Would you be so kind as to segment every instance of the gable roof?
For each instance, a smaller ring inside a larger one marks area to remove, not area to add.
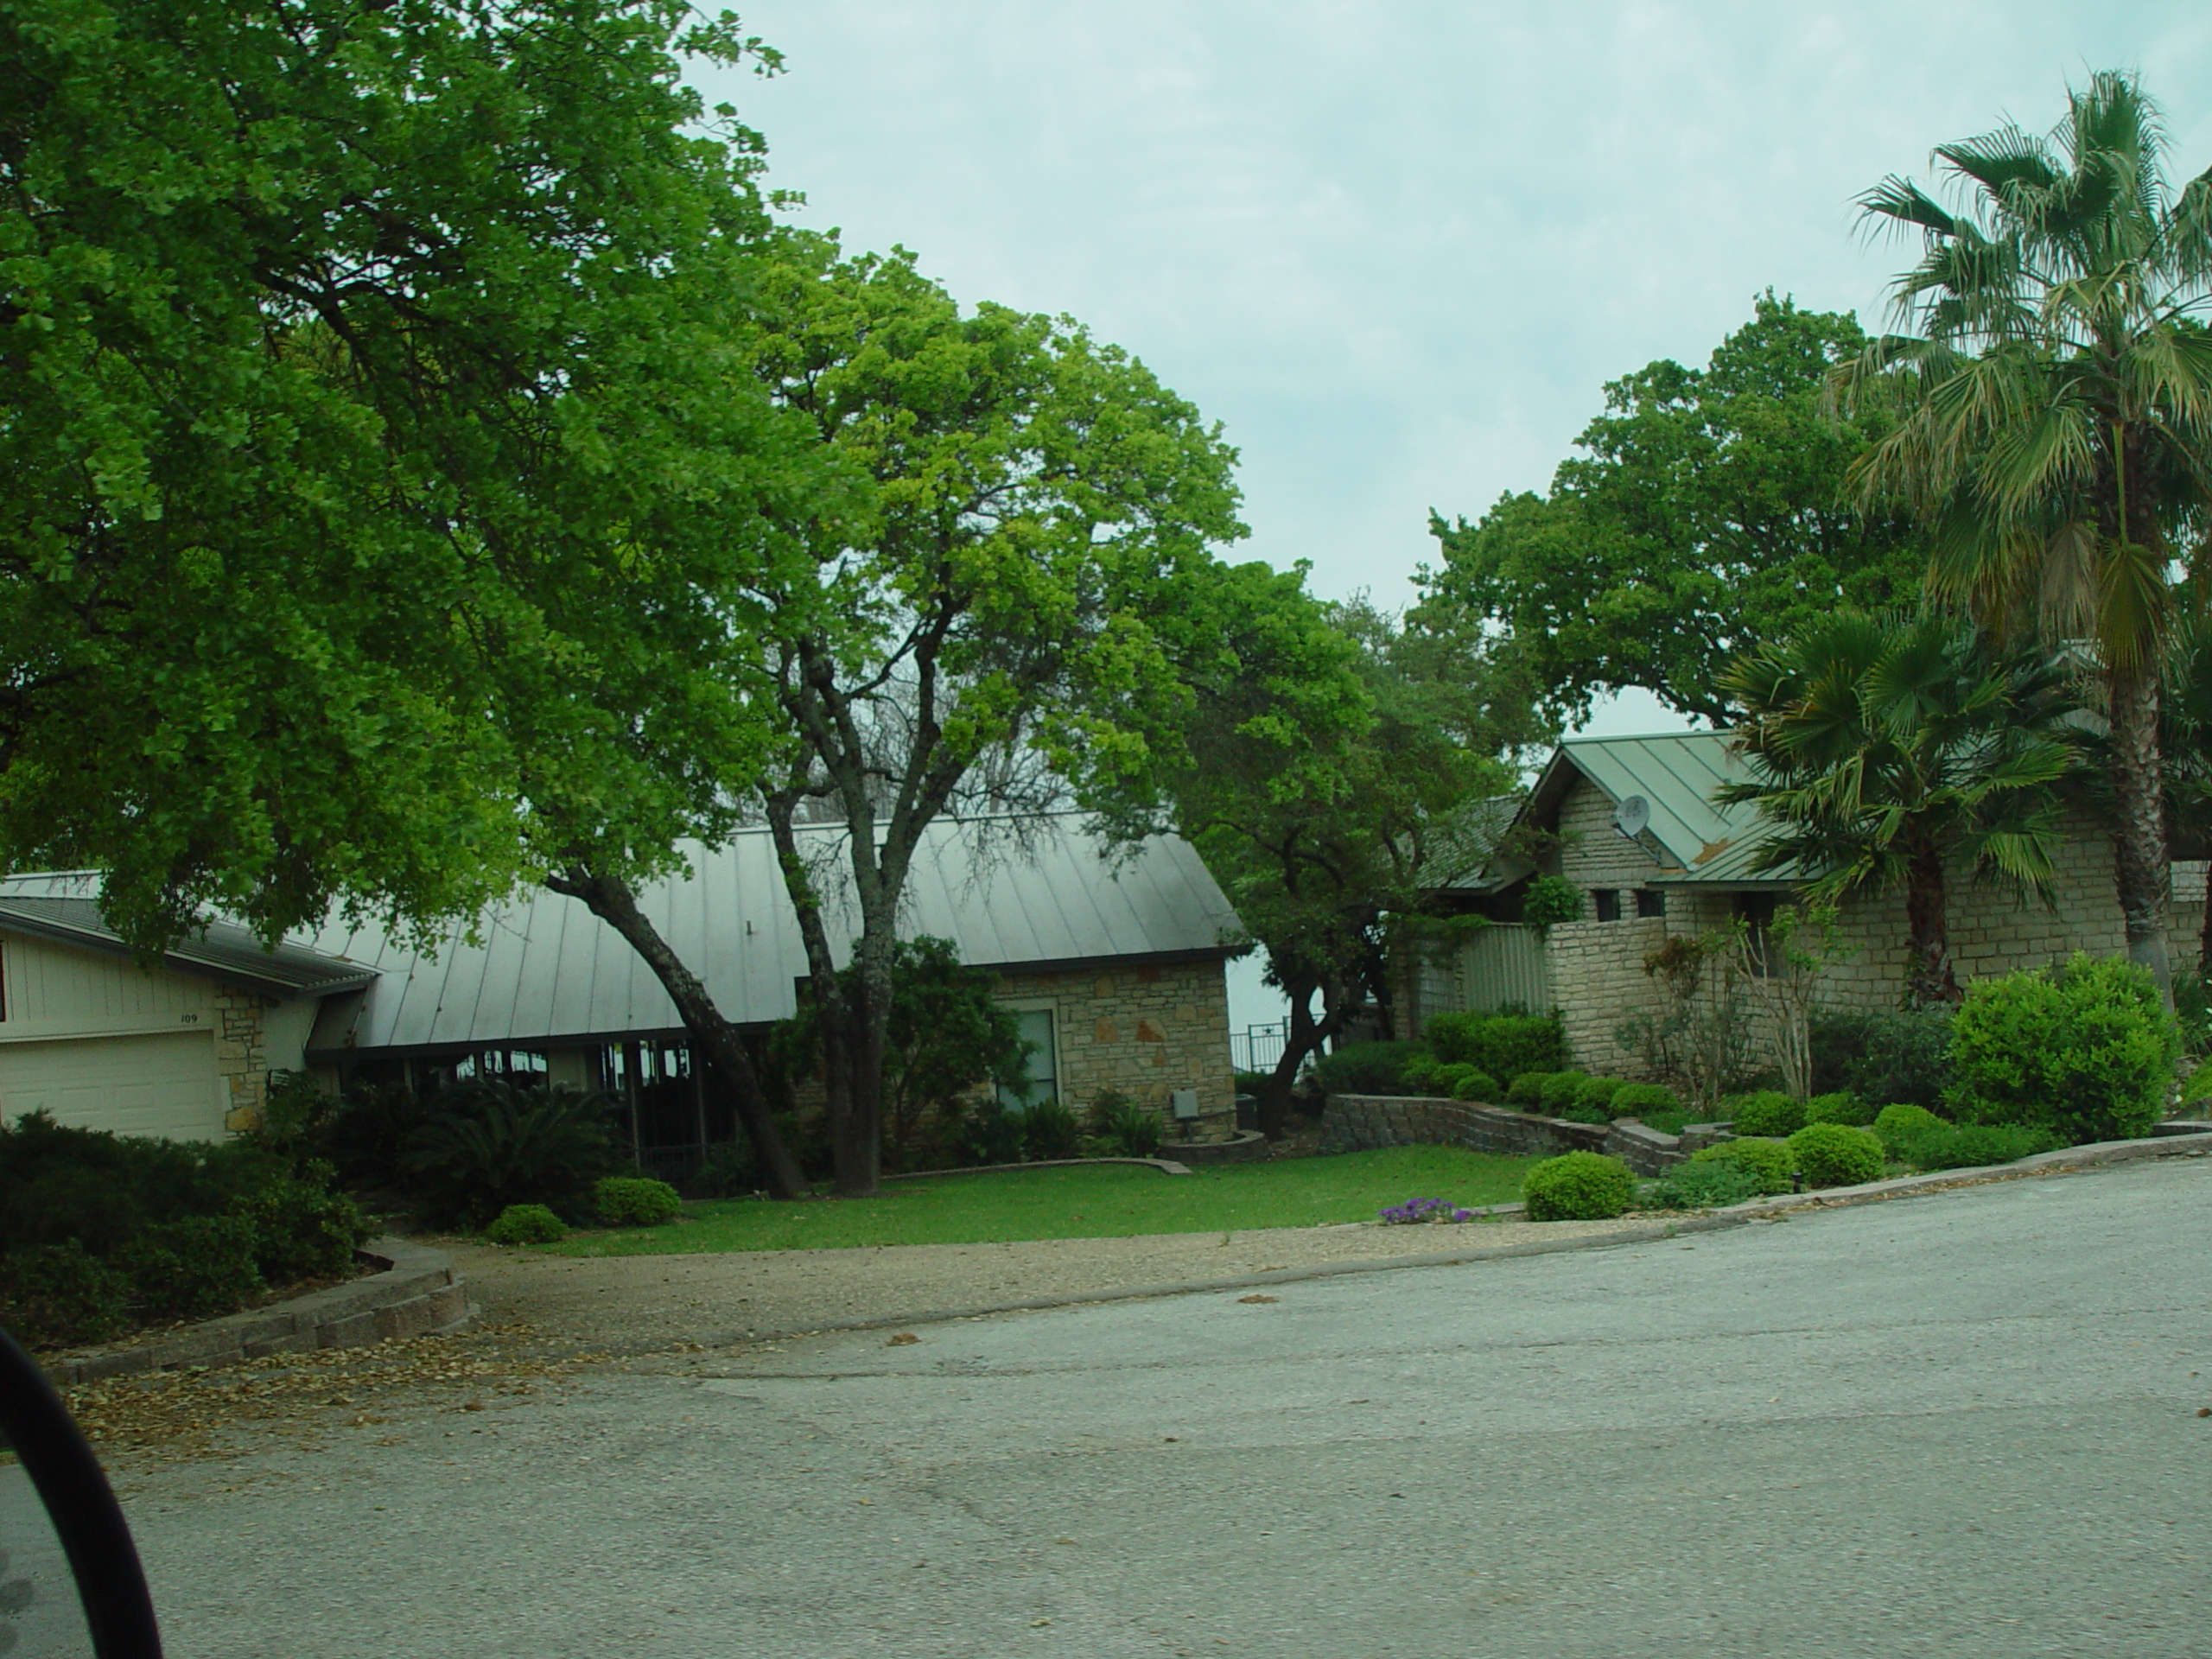
[[[937,821],[924,833],[909,878],[899,932],[950,938],[969,965],[1038,971],[1122,959],[1230,955],[1238,919],[1192,848],[1176,837],[1153,837],[1116,865],[1077,812],[1012,820]],[[363,995],[327,1005],[309,1049],[416,1049],[680,1032],[682,1020],[659,982],[625,942],[577,901],[537,888],[480,918],[474,944],[456,927],[429,953],[416,953],[376,928],[327,927],[315,945],[372,966],[380,975]],[[756,1025],[790,1016],[809,965],[767,831],[743,830],[721,847],[684,846],[689,872],[640,887],[639,906],[735,1025]],[[843,825],[803,827],[799,839],[816,863],[835,955],[842,966],[859,924],[850,890]]]
[[[1771,831],[1754,804],[1719,805],[1711,798],[1720,783],[1748,780],[1753,774],[1743,758],[1732,751],[1730,732],[1688,732],[1625,737],[1577,737],[1563,741],[1533,787],[1518,818],[1520,823],[1549,823],[1573,784],[1585,779],[1615,803],[1640,795],[1649,808],[1649,826],[1639,839],[1660,861],[1651,881],[1656,885],[1785,886],[1804,879],[1793,867],[1754,874],[1751,861]]]
[[[376,969],[288,939],[270,950],[243,925],[218,920],[163,951],[163,965],[172,970],[232,983],[283,1001],[303,995],[321,995],[365,985],[376,976]],[[129,946],[103,919],[97,901],[99,878],[93,872],[18,875],[0,881],[0,927],[105,954],[129,956]]]

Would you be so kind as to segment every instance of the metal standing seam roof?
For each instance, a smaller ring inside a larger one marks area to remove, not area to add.
[[[375,970],[288,939],[270,950],[243,925],[218,920],[167,950],[162,959],[173,969],[232,982],[282,1000],[302,995],[321,995],[365,985],[375,977]],[[0,881],[0,923],[44,938],[114,954],[128,954],[128,946],[102,918],[97,900],[99,877],[92,872],[19,875]]]
[[[1571,738],[1563,741],[1530,795],[1527,813],[1545,812],[1554,807],[1576,773],[1586,779],[1617,804],[1628,797],[1642,795],[1649,807],[1649,835],[1677,868],[1657,868],[1651,879],[1654,885],[1791,886],[1805,878],[1793,867],[1755,873],[1751,866],[1771,830],[1755,804],[1719,805],[1711,798],[1720,783],[1746,780],[1753,774],[1743,758],[1731,750],[1732,733],[1689,732],[1626,737]]]
[[[951,938],[964,963],[1008,970],[1152,957],[1227,954],[1239,923],[1225,899],[1186,842],[1155,837],[1116,867],[1078,813],[1033,819],[1020,845],[1001,823],[938,821],[924,836],[909,876],[899,932]],[[327,1007],[310,1048],[423,1048],[678,1031],[682,1021],[660,984],[626,943],[578,902],[539,888],[480,918],[474,944],[457,928],[432,953],[416,954],[374,928],[327,927],[314,944],[375,968],[380,974],[363,996]],[[722,847],[685,846],[690,880],[676,875],[639,889],[639,907],[734,1023],[749,1026],[790,1016],[808,965],[768,833],[742,831]],[[858,924],[844,862],[845,830],[822,825],[800,831],[820,859],[833,947],[842,965]]]

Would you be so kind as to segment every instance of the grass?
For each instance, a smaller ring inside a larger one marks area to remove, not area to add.
[[[1522,1175],[1536,1161],[1424,1145],[1332,1156],[1198,1169],[1181,1178],[1127,1166],[1021,1170],[887,1183],[876,1198],[791,1205],[751,1198],[694,1204],[673,1227],[578,1234],[550,1249],[584,1256],[839,1248],[1241,1230],[1374,1219],[1382,1208],[1417,1197],[1437,1197],[1468,1208],[1518,1199]]]

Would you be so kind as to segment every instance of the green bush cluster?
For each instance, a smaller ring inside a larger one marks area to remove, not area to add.
[[[46,1113],[35,1112],[0,1129],[0,1321],[33,1345],[98,1341],[132,1325],[199,1319],[234,1311],[270,1287],[346,1272],[369,1230],[353,1201],[334,1190],[330,1167],[309,1159],[296,1170],[268,1149],[245,1142],[182,1143],[59,1125]]]
[[[1323,1095],[1395,1095],[1405,1091],[1403,1071],[1408,1064],[1418,1058],[1433,1058],[1423,1045],[1400,1041],[1370,1041],[1349,1046],[1314,1060],[1312,1074],[1314,1084]]]
[[[1598,1077],[1587,1077],[1575,1091],[1572,1105],[1578,1109],[1598,1109],[1608,1122],[1616,1115],[1611,1109],[1612,1103],[1621,1090],[1628,1086],[1624,1080]]]
[[[1144,1158],[1156,1154],[1163,1129],[1159,1116],[1135,1104],[1118,1091],[1109,1089],[1099,1090],[1090,1109],[1087,1122],[1092,1155]]]
[[[1809,1031],[1813,1092],[1849,1091],[1869,1102],[1916,1104],[1932,1109],[1941,1104],[1949,1079],[1948,1057],[1953,1014],[1948,1008],[1913,1012],[1857,1012],[1827,1015],[1814,1021]]]
[[[1848,1090],[1837,1090],[1814,1096],[1805,1103],[1804,1116],[1807,1125],[1823,1122],[1839,1123],[1859,1128],[1871,1128],[1875,1114],[1874,1105]]]
[[[1804,1127],[1807,1120],[1805,1103],[1780,1090],[1768,1090],[1736,1096],[1720,1104],[1724,1117],[1739,1136],[1785,1137]]]
[[[637,1177],[607,1177],[598,1180],[593,1190],[593,1213],[606,1225],[621,1227],[658,1226],[675,1221],[681,1211],[681,1199],[675,1187],[662,1180]]]
[[[1664,1178],[1645,1187],[1641,1199],[1647,1208],[1683,1210],[1718,1208],[1747,1201],[1762,1194],[1761,1180],[1742,1164],[1735,1161],[1691,1160],[1676,1165]]]
[[[549,1206],[539,1204],[518,1204],[506,1206],[484,1230],[484,1237],[492,1243],[510,1246],[537,1245],[557,1243],[567,1236],[567,1227]]]
[[[1473,1102],[1487,1102],[1494,1100],[1500,1092],[1497,1081],[1490,1073],[1472,1065],[1463,1065],[1448,1068],[1452,1074],[1449,1082],[1449,1092],[1453,1099]]]
[[[1894,1103],[1882,1108],[1876,1116],[1872,1128],[1890,1157],[1903,1161],[1916,1161],[1909,1155],[1912,1143],[1927,1134],[1949,1128],[1946,1120],[1926,1108],[1912,1103]]]
[[[1904,1160],[1929,1172],[2005,1164],[2057,1147],[2063,1143],[2049,1129],[2023,1125],[1946,1125],[1911,1141]]]
[[[1423,1040],[1441,1065],[1472,1065],[1494,1077],[1510,1077],[1523,1072],[1559,1070],[1567,1063],[1563,1022],[1557,1014],[1543,1015],[1502,1013],[1437,1014],[1426,1020]]]
[[[1817,1188],[1856,1185],[1880,1179],[1885,1165],[1884,1144],[1871,1130],[1839,1122],[1813,1122],[1792,1134],[1785,1143],[1808,1186]]]
[[[1765,1137],[1739,1137],[1698,1150],[1688,1161],[1694,1163],[1724,1163],[1737,1166],[1758,1184],[1759,1193],[1770,1195],[1793,1191],[1796,1160],[1785,1141]]]
[[[2033,970],[1974,982],[1953,1020],[1946,1108],[1961,1123],[2022,1126],[2047,1131],[2069,1144],[2140,1136],[2160,1117],[2180,1052],[2180,1032],[2146,969],[2119,959],[2100,960],[2077,952],[2061,971]]]
[[[1056,1099],[1035,1101],[1022,1113],[1023,1156],[1030,1161],[1049,1161],[1080,1157],[1084,1128],[1075,1113]]]
[[[1635,1179],[1626,1165],[1617,1159],[1586,1151],[1575,1151],[1537,1162],[1526,1174],[1522,1192],[1528,1218],[1535,1221],[1612,1218],[1626,1211],[1635,1197]]]
[[[1562,1115],[1576,1104],[1580,1090],[1591,1080],[1586,1073],[1570,1070],[1550,1074],[1544,1081],[1539,1096],[1539,1108],[1544,1114],[1555,1116]]]
[[[1541,1105],[1544,1084],[1551,1074],[1547,1072],[1526,1072],[1513,1077],[1508,1084],[1505,1093],[1507,1103],[1532,1109]]]

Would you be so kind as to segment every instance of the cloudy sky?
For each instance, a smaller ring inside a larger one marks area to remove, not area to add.
[[[1828,4],[1325,3],[1319,0],[753,0],[743,22],[788,54],[782,77],[701,76],[769,138],[772,182],[806,193],[802,223],[841,229],[851,250],[906,245],[958,298],[1071,315],[1135,353],[1239,446],[1250,537],[1240,556],[1312,563],[1316,591],[1408,603],[1416,565],[1433,556],[1427,513],[1479,515],[1503,491],[1544,488],[1611,378],[1662,356],[1699,364],[1770,286],[1805,305],[1878,317],[1885,276],[1910,261],[1909,249],[1859,237],[1853,198],[1891,171],[1925,175],[1931,145],[2015,119],[2040,130],[2056,122],[2067,83],[2107,66],[2134,69],[2166,106],[2180,175],[2212,165],[2212,6],[2151,0]],[[1645,700],[1600,712],[1599,730],[1676,724]]]

